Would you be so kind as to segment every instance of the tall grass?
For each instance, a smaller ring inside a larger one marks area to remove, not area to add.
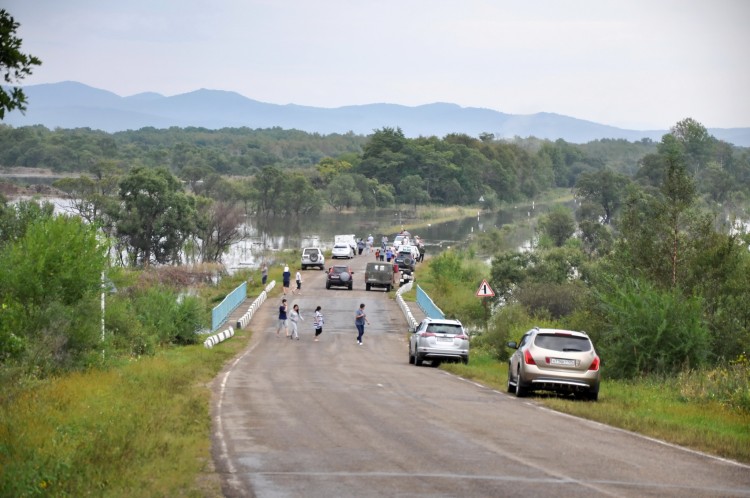
[[[130,361],[106,371],[96,370],[40,381],[34,386],[4,391],[0,403],[0,488],[3,496],[142,496],[221,496],[220,484],[212,471],[210,452],[209,382],[220,370],[224,363],[246,345],[249,334],[239,330],[234,338],[211,350],[196,345],[164,350],[153,356]]]

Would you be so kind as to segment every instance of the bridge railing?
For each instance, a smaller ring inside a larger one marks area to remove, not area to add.
[[[239,305],[243,303],[247,296],[247,282],[244,282],[227,295],[221,303],[213,308],[212,313],[212,332],[217,330],[229,317],[230,315]]]

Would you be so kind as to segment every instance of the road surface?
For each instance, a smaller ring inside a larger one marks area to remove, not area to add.
[[[305,320],[301,325],[301,341],[292,341],[275,335],[278,298],[269,298],[249,326],[255,331],[247,350],[218,376],[214,385],[214,459],[225,496],[292,497],[370,497],[621,496],[750,496],[750,468],[600,424],[550,411],[529,399],[519,399],[432,368],[409,365],[406,322],[394,300],[380,290],[365,292],[362,272],[368,258],[363,256],[353,259],[355,290],[326,289],[323,271],[305,270],[302,295],[287,297],[301,306]],[[357,345],[353,314],[363,302],[371,325],[367,326],[362,347]],[[326,322],[320,342],[313,342],[312,315],[316,305],[322,306]]]

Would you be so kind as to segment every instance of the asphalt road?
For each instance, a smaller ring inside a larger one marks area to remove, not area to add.
[[[250,325],[254,332],[248,349],[225,369],[214,382],[213,431],[214,458],[225,496],[292,497],[444,496],[479,497],[510,496],[750,496],[750,467],[670,445],[611,427],[550,411],[536,404],[532,398],[522,400],[432,368],[409,365],[405,320],[396,303],[381,291],[365,292],[363,280],[364,256],[353,259],[355,290],[325,289],[323,271],[305,270],[302,295],[290,297],[290,304],[297,302],[303,311],[300,342],[275,336],[278,298],[268,299]],[[365,303],[369,321],[362,346],[357,346],[354,313],[360,303]],[[312,315],[316,305],[322,306],[326,324],[320,342],[313,342]]]

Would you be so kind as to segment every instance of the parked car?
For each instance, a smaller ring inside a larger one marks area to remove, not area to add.
[[[331,254],[332,259],[341,258],[352,259],[355,255],[354,250],[348,244],[341,242],[343,243],[336,243],[332,250],[332,256]]]
[[[508,392],[515,392],[516,396],[521,397],[535,390],[542,390],[574,394],[580,397],[594,401],[598,399],[600,380],[600,360],[588,335],[583,332],[553,329],[534,328],[524,334],[519,343],[509,342],[507,346],[516,350],[509,360],[508,371]]]
[[[394,263],[398,265],[400,271],[406,274],[412,274],[415,270],[416,262],[416,258],[412,254],[411,250],[409,249],[403,251],[399,251],[396,255],[394,259]]]
[[[326,289],[329,289],[333,286],[339,286],[346,287],[351,291],[353,288],[353,273],[348,266],[331,266],[328,271],[326,283]]]
[[[367,264],[365,272],[365,282],[366,290],[369,291],[374,287],[385,288],[386,292],[388,292],[392,289],[394,275],[393,264],[384,262],[371,262]]]
[[[321,270],[325,270],[325,259],[322,251],[319,248],[309,247],[302,250],[301,264],[301,268],[304,270],[310,267],[317,267]]]
[[[426,360],[436,362],[446,361],[468,363],[470,346],[469,337],[459,320],[449,319],[436,319],[427,317],[421,322],[410,335],[409,346],[409,363],[419,366]]]

